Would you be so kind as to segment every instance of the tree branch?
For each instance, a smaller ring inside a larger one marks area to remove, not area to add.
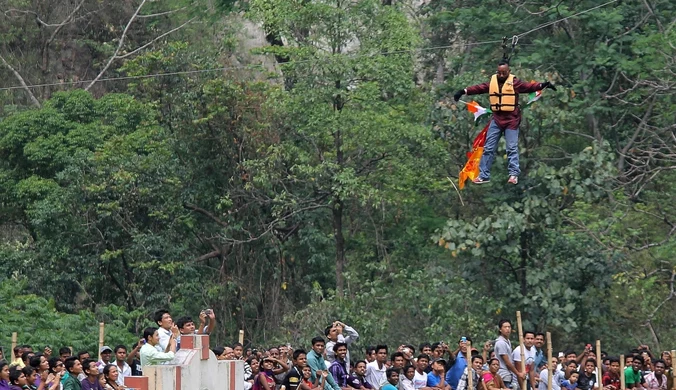
[[[196,19],[196,17],[194,17],[189,20],[181,25],[158,36],[147,43],[130,52],[123,55],[119,55],[114,58],[118,59],[123,59],[132,55],[144,49],[149,46],[155,42],[172,33],[184,27]]]
[[[653,97],[650,104],[646,110],[644,115],[633,134],[627,142],[627,144],[622,148],[620,152],[620,156],[618,160],[617,168],[621,176],[624,172],[625,156],[643,130],[645,125],[649,119],[655,104],[656,99]]]
[[[186,9],[188,7],[182,7],[177,9],[163,12],[152,14],[143,15],[139,15],[136,17],[140,19],[143,18],[148,18],[155,17],[172,14],[179,11]]]
[[[560,132],[565,134],[569,134],[579,136],[588,138],[592,140],[596,140],[596,138],[595,137],[590,135],[572,131],[562,130],[557,130]]]
[[[50,46],[49,45],[54,39],[61,29],[73,19],[75,15],[83,5],[84,4],[86,0],[82,0],[73,10],[60,24],[56,25],[56,28],[46,43],[46,46]]]
[[[653,340],[655,344],[655,350],[657,351],[661,351],[662,349],[659,342],[659,339],[655,331],[651,320],[646,321],[646,325],[649,329],[651,333]]]
[[[41,104],[32,92],[21,75],[8,63],[2,55],[0,55],[0,59],[5,66],[11,71],[18,80],[23,88],[26,92],[34,105],[39,108],[41,107]]]
[[[221,226],[226,228],[231,227],[227,223],[223,221],[210,212],[198,206],[192,204],[184,203],[183,206],[185,208],[199,213],[209,218]]]
[[[194,259],[193,262],[199,262],[207,260],[211,258],[213,258],[217,257],[221,255],[221,251],[220,250],[217,250],[213,251],[198,257],[199,258]]]
[[[170,30],[160,35],[143,45],[123,55],[119,55],[130,27],[134,20],[138,18],[147,18],[176,12],[186,8],[187,7],[161,13],[146,15],[138,15],[141,9],[147,0],[143,0],[128,22],[123,32],[118,45],[114,53],[109,59],[104,67],[90,84],[84,90],[88,90],[97,82],[98,82],[103,75],[109,68],[114,61],[119,59],[123,59],[131,56],[148,47],[159,40],[181,29],[198,18],[194,17],[177,27]]]
[[[118,45],[115,51],[108,61],[104,67],[95,78],[84,90],[87,91],[99,80],[108,69],[114,60],[115,60],[125,41],[126,35],[131,25],[145,4],[147,0],[142,0],[141,4],[138,7],[135,12],[129,20],[123,32]]]
[[[647,0],[643,0],[644,5],[645,5],[649,12],[654,18],[659,29],[661,33],[664,33],[664,29],[659,18],[655,13],[653,9],[653,7]]]
[[[636,247],[628,246],[630,250],[637,251],[641,251],[655,247],[661,246],[671,240],[671,236],[676,232],[676,226],[674,226],[667,234],[666,238],[660,242],[656,242],[647,244],[640,247]]]
[[[35,16],[35,19],[39,25],[41,25],[45,27],[54,27],[58,25],[53,24],[49,24],[40,19],[40,18],[37,13],[33,11],[14,9],[9,9],[3,12],[8,17],[15,18],[15,16],[11,16],[10,13],[15,13],[30,14]]]
[[[319,204],[301,208],[293,211],[285,215],[274,220],[269,223],[264,231],[257,236],[250,236],[250,238],[245,240],[239,240],[228,238],[222,237],[225,241],[234,245],[237,244],[243,244],[253,242],[258,240],[262,238],[274,229],[276,225],[286,220],[295,215],[303,212],[308,211],[314,210],[322,208],[326,208],[330,209],[332,205],[326,204]]]
[[[670,292],[668,296],[659,304],[655,307],[653,311],[648,317],[648,321],[651,321],[654,317],[659,311],[661,307],[676,296],[676,292],[674,286],[674,284],[676,280],[676,270],[672,270],[671,277],[669,283]]]
[[[588,228],[583,224],[576,221],[572,218],[564,216],[563,219],[569,223],[579,228],[591,237],[599,244],[605,248],[606,250],[610,250],[612,248],[606,244],[598,237],[593,233],[591,229]]]
[[[42,51],[43,61],[43,65],[42,67],[43,71],[47,71],[48,61],[48,49],[51,44],[57,35],[63,27],[71,21],[82,6],[86,0],[82,0],[73,10],[61,23],[57,25],[55,29],[47,41],[43,45]]]
[[[390,156],[389,155],[388,153],[383,153],[379,156],[373,158],[368,161],[356,171],[357,175],[361,174],[362,173],[376,163]]]

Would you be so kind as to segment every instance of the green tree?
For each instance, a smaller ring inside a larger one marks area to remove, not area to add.
[[[539,329],[551,327],[570,337],[577,333],[586,334],[607,311],[607,304],[594,303],[594,297],[608,292],[612,281],[612,276],[618,269],[613,260],[613,253],[606,250],[590,237],[571,228],[569,215],[582,204],[594,203],[607,197],[607,189],[613,176],[611,155],[599,144],[582,152],[568,166],[558,169],[541,164],[523,182],[525,189],[513,188],[507,191],[501,188],[482,189],[485,209],[449,220],[437,239],[439,244],[451,252],[453,258],[458,259],[459,270],[470,280],[478,283],[483,280],[490,295],[502,298],[507,308],[524,312],[526,325]]]
[[[183,248],[176,235],[180,230],[166,227],[182,222],[174,217],[177,182],[173,172],[174,164],[163,140],[152,109],[129,96],[109,94],[97,101],[85,91],[56,94],[43,108],[13,115],[0,124],[0,144],[2,188],[0,195],[6,208],[3,218],[15,221],[22,226],[27,235],[19,242],[6,244],[5,249],[15,261],[3,265],[30,278],[32,291],[44,291],[62,307],[73,311],[84,306],[92,308],[102,302],[114,302],[131,310],[158,302],[171,284],[169,277],[180,265]]]
[[[499,2],[489,2],[470,8],[461,3],[442,1],[431,2],[424,10],[428,14],[429,38],[432,43],[450,37],[458,43],[440,56],[446,66],[447,83],[439,89],[443,94],[486,79],[483,73],[491,72],[502,52],[499,44],[473,45],[478,42],[496,40],[522,33],[512,65],[513,73],[522,79],[551,80],[565,88],[562,92],[545,94],[545,98],[525,112],[522,127],[522,169],[533,181],[524,195],[485,193],[479,207],[471,208],[478,215],[467,230],[462,222],[448,221],[452,228],[443,231],[451,238],[450,248],[464,243],[469,249],[471,240],[486,249],[485,237],[493,236],[492,231],[510,220],[513,236],[505,232],[496,240],[503,248],[487,247],[485,254],[497,255],[509,278],[519,282],[509,292],[524,299],[519,305],[531,304],[527,317],[535,325],[553,325],[556,331],[579,329],[567,336],[572,340],[586,333],[601,334],[619,345],[633,345],[638,340],[650,340],[656,348],[661,326],[652,327],[654,319],[663,313],[654,310],[660,303],[670,305],[671,262],[661,256],[672,246],[674,233],[668,211],[658,193],[671,197],[672,189],[664,180],[674,163],[673,148],[664,142],[672,137],[671,118],[662,114],[673,111],[673,94],[668,80],[673,80],[673,73],[668,70],[674,59],[673,29],[663,28],[674,18],[674,6],[668,2],[599,4],[587,2],[552,7],[545,2],[506,5]],[[460,166],[465,156],[453,152],[467,149],[475,131],[465,124],[467,113],[442,107],[435,114],[442,133],[449,138],[454,162]],[[582,173],[573,181],[566,179],[559,183],[573,197],[583,197],[569,205],[551,187],[553,177],[560,181],[595,142],[603,146],[609,162]],[[633,314],[617,317],[610,314],[626,304],[626,290],[648,293],[653,307],[637,320]],[[617,327],[642,329],[642,334],[631,339],[608,330]],[[567,272],[559,264],[541,263],[548,255],[571,260]],[[590,290],[583,292],[592,280],[578,272],[586,269],[601,278]],[[510,23],[475,23],[479,19],[488,21],[517,20],[518,30]],[[534,215],[530,203],[547,206],[546,210]],[[599,203],[597,184],[607,192]],[[472,257],[483,257],[481,248],[473,248]],[[546,300],[535,286],[544,282]],[[610,328],[597,326],[602,320],[616,325]],[[605,299],[593,299],[599,286]],[[456,252],[459,260],[466,261],[468,254]],[[644,259],[655,255],[661,265]],[[573,277],[560,285],[562,274]],[[634,270],[645,266],[651,271],[641,273]],[[513,262],[521,256],[525,263]],[[491,211],[488,218],[482,209]]]
[[[47,345],[53,349],[53,355],[57,355],[58,349],[65,346],[72,347],[74,353],[87,349],[93,356],[98,349],[99,323],[105,322],[105,342],[109,345],[125,344],[129,346],[138,340],[137,331],[144,323],[140,318],[143,313],[136,310],[131,312],[122,307],[113,305],[101,306],[95,311],[83,310],[70,314],[56,311],[55,300],[21,292],[28,287],[27,279],[7,279],[0,282],[0,295],[4,298],[0,304],[0,312],[4,314],[0,320],[0,344],[6,346],[4,350],[6,359],[10,357],[11,334],[17,331],[18,343],[31,345],[40,351]],[[63,330],[55,333],[54,329]]]
[[[358,216],[371,214],[368,210],[397,207],[408,202],[416,202],[420,192],[434,190],[439,178],[436,164],[443,165],[444,159],[438,144],[422,124],[425,118],[421,115],[428,103],[414,85],[414,58],[410,49],[417,44],[416,34],[400,9],[373,1],[354,3],[338,1],[303,3],[283,1],[257,1],[252,4],[252,13],[268,27],[268,33],[288,41],[290,45],[271,47],[268,51],[291,61],[281,66],[286,88],[275,97],[282,137],[278,145],[270,146],[264,158],[250,162],[255,184],[276,189],[272,202],[281,210],[311,211],[317,219],[331,221],[334,258],[335,286],[339,296],[345,292],[344,272],[348,271],[348,257],[361,255],[350,251],[353,240],[363,233],[371,237],[378,232],[362,232],[360,226],[368,226],[369,222]],[[273,165],[283,169],[271,171]],[[298,6],[298,11],[288,12]],[[346,230],[353,232],[346,237]]]

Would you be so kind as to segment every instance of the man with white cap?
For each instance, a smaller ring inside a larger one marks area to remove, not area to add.
[[[99,373],[102,373],[105,366],[109,364],[111,364],[111,358],[113,350],[108,346],[102,346],[99,351],[100,359],[97,363],[97,367],[99,371]]]

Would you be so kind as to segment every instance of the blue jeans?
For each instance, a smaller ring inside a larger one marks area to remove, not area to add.
[[[502,131],[495,122],[494,120],[491,120],[487,133],[483,154],[480,163],[480,171],[479,178],[486,180],[490,180],[490,170],[495,158],[495,154]],[[516,129],[506,129],[505,134],[506,148],[508,159],[508,171],[510,176],[519,176],[520,172],[519,164],[518,145],[519,128]]]

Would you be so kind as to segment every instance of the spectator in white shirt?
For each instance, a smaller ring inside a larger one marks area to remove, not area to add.
[[[158,326],[159,341],[156,347],[159,352],[169,352],[169,341],[172,334],[171,330],[173,325],[174,325],[173,320],[170,314],[167,310],[162,309],[155,312],[154,316],[154,320]]]
[[[659,359],[653,362],[654,371],[646,375],[645,376],[645,388],[648,390],[667,390],[667,378],[664,373],[666,369],[666,364],[663,360]]]
[[[124,378],[132,375],[131,366],[126,362],[127,356],[127,350],[126,346],[122,345],[117,345],[114,349],[115,359],[115,363],[117,367],[118,376],[116,382],[119,386],[124,384]]]
[[[429,356],[425,353],[418,355],[416,363],[416,371],[414,375],[413,384],[415,389],[418,390],[422,389],[427,388],[427,378],[428,374],[425,371],[429,365]]]
[[[414,366],[408,363],[403,369],[403,375],[400,376],[398,387],[399,390],[416,390],[413,382],[415,375],[416,370]]]
[[[376,389],[377,389],[386,384],[388,379],[386,375],[387,367],[385,364],[388,357],[388,349],[386,345],[378,345],[375,347],[376,355],[376,360],[367,364],[367,367],[365,377],[366,381]]]
[[[100,360],[97,363],[97,367],[99,371],[99,373],[103,373],[103,369],[106,365],[111,363],[111,358],[113,351],[109,346],[102,346],[99,352],[100,356]]]
[[[511,320],[503,319],[498,322],[499,336],[495,343],[494,351],[500,364],[500,368],[498,372],[507,388],[512,388],[512,382],[517,382],[526,378],[526,373],[514,365],[512,356],[513,350],[509,339],[511,332]]]
[[[528,377],[527,379],[531,385],[531,389],[536,387],[534,371],[534,364],[537,352],[535,345],[535,332],[531,331],[524,331],[524,346],[525,368]],[[522,370],[521,361],[521,347],[518,346],[513,350],[512,357],[515,366],[518,370]],[[521,382],[517,380],[518,386],[520,386]],[[513,388],[517,388],[516,387],[513,382]]]
[[[171,329],[171,335],[169,339],[168,348],[168,352],[161,352],[155,347],[159,344],[160,338],[159,333],[157,328],[153,327],[146,328],[143,335],[145,342],[140,351],[140,356],[141,366],[155,365],[168,362],[174,359],[176,350],[176,336],[178,336],[178,328],[174,325]]]
[[[77,359],[80,363],[84,361],[85,360],[90,359],[90,355],[89,352],[85,351],[80,351],[77,356],[78,356],[78,359]],[[83,368],[78,375],[77,380],[81,381],[87,377],[85,373]]]
[[[350,372],[350,362],[349,345],[359,339],[359,335],[355,329],[339,321],[336,321],[325,329],[325,334],[329,341],[327,342],[325,350],[326,352],[327,361],[334,362],[336,358],[333,348],[336,343],[345,343],[348,347],[348,351],[345,359],[347,372]]]

